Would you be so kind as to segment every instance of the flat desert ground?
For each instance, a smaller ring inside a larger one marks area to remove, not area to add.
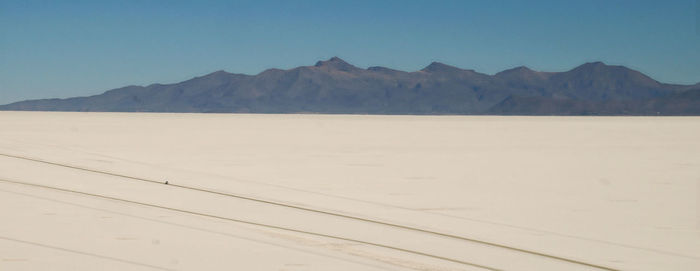
[[[0,270],[615,270],[700,270],[700,117],[542,117],[288,115],[98,113],[0,112]]]

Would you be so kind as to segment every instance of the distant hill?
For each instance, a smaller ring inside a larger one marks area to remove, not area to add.
[[[255,75],[232,74],[220,71],[174,84],[155,84],[147,86],[131,86],[110,90],[99,95],[62,99],[29,100],[0,106],[0,110],[73,111],[154,112],[229,112],[252,113],[337,113],[360,114],[487,114],[510,115],[700,115],[700,84],[691,86],[665,84],[658,82],[639,72],[622,66],[612,66],[599,62],[587,63],[566,72],[538,72],[523,66],[490,75],[435,62],[417,72],[406,72],[383,67],[358,68],[336,57],[320,62],[312,66],[304,66],[286,70],[270,69]]]

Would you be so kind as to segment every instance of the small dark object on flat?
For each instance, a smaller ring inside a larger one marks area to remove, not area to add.
[[[168,182],[169,181],[165,181],[164,185],[165,183],[167,186]]]

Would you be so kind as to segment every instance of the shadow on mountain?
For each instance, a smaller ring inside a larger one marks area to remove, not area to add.
[[[665,84],[656,81],[641,73],[622,66],[611,66],[599,62],[587,63],[566,72],[542,72],[520,67],[489,75],[434,62],[420,71],[406,72],[383,67],[358,68],[336,57],[311,65],[286,70],[270,69],[255,75],[232,74],[220,71],[174,84],[155,84],[147,86],[131,86],[110,90],[100,95],[63,99],[30,100],[0,106],[0,110],[135,112],[313,113],[382,114],[464,114],[533,115],[700,115],[700,85],[689,86]]]

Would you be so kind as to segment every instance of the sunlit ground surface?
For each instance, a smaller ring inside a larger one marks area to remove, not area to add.
[[[593,267],[529,253],[535,252],[614,269],[627,270],[700,270],[700,118],[606,117],[502,117],[178,114],[56,113],[0,112],[0,153],[165,182],[171,185],[146,182],[0,155],[0,270],[485,270],[597,270]],[[431,231],[518,248],[526,252],[365,221],[181,188],[176,184]],[[242,223],[226,219],[259,223],[284,229]],[[384,245],[377,246],[347,239]],[[65,190],[27,185],[42,185]]]

